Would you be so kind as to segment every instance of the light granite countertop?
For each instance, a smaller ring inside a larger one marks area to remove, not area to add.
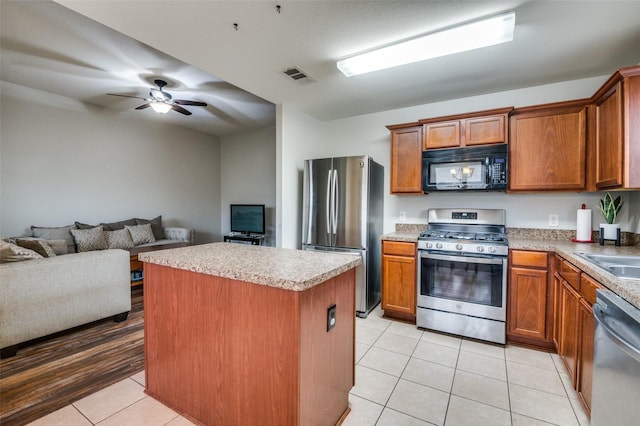
[[[568,241],[557,240],[516,238],[509,236],[509,249],[534,250],[555,252],[580,269],[595,279],[607,288],[640,309],[640,280],[619,278],[592,263],[577,255],[577,253],[592,253],[612,255],[627,255],[640,256],[640,245],[616,247],[610,243],[601,246],[597,243],[576,243]],[[420,232],[393,232],[382,235],[382,240],[393,241],[416,242]]]
[[[230,243],[213,243],[180,248],[163,250],[138,254],[140,261],[210,275],[280,288],[286,290],[303,291],[334,277],[362,263],[361,256],[353,254],[318,252]]]

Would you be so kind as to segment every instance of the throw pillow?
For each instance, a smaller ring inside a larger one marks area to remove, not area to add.
[[[91,229],[74,229],[70,230],[76,244],[78,252],[82,252],[107,249],[108,245],[102,226],[99,226]]]
[[[136,218],[136,224],[138,225],[150,223],[151,225],[155,240],[159,240],[164,239],[164,231],[162,225],[162,215],[150,220]]]
[[[108,244],[108,248],[112,248],[127,249],[134,247],[134,243],[131,237],[130,232],[126,229],[119,229],[121,230],[109,231],[105,231],[105,236]]]
[[[133,226],[137,225],[136,219],[132,218],[130,219],[124,220],[116,222],[110,223],[101,223],[105,230],[111,230],[111,231],[124,229],[125,226]]]
[[[76,221],[75,224],[76,228],[79,229],[91,229],[96,227],[100,225],[94,225],[86,224],[79,222]]]
[[[77,229],[75,225],[71,225],[62,227],[43,227],[31,226],[32,234],[36,238],[48,240],[63,239],[67,242],[68,252],[72,253],[76,251],[74,240],[70,232],[71,229]]]
[[[152,231],[151,224],[147,222],[147,224],[138,225],[134,226],[124,226],[129,232],[133,241],[136,246],[142,244],[146,243],[155,242],[156,240]]]
[[[55,239],[51,240],[45,240],[48,245],[52,248],[56,255],[63,255],[68,253],[68,249],[66,241],[63,239]]]
[[[18,238],[15,243],[21,247],[29,249],[34,251],[46,258],[51,257],[55,257],[56,254],[49,244],[43,240],[29,239],[22,239]]]
[[[32,250],[4,241],[0,241],[0,263],[4,263],[21,261],[33,259],[38,259],[43,257],[36,252]]]

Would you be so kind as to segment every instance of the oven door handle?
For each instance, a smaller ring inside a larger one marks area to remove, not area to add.
[[[504,259],[500,257],[493,258],[489,258],[469,256],[461,256],[447,255],[437,254],[425,252],[420,252],[420,258],[439,260],[453,261],[474,263],[487,264],[493,264],[498,265],[503,263]]]

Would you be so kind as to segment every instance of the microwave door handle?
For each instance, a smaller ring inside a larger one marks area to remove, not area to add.
[[[485,165],[487,169],[487,173],[485,174],[486,178],[486,183],[489,184],[492,180],[492,175],[493,171],[491,166],[490,168],[490,160],[488,156],[485,160]]]

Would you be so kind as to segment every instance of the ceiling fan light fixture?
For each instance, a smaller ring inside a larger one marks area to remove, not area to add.
[[[166,114],[172,108],[170,104],[163,102],[159,102],[155,101],[157,102],[151,102],[150,104],[153,110],[157,113],[162,114]]]
[[[337,61],[337,68],[348,77],[443,56],[512,41],[515,24],[515,11],[461,25],[408,40],[356,55]]]

